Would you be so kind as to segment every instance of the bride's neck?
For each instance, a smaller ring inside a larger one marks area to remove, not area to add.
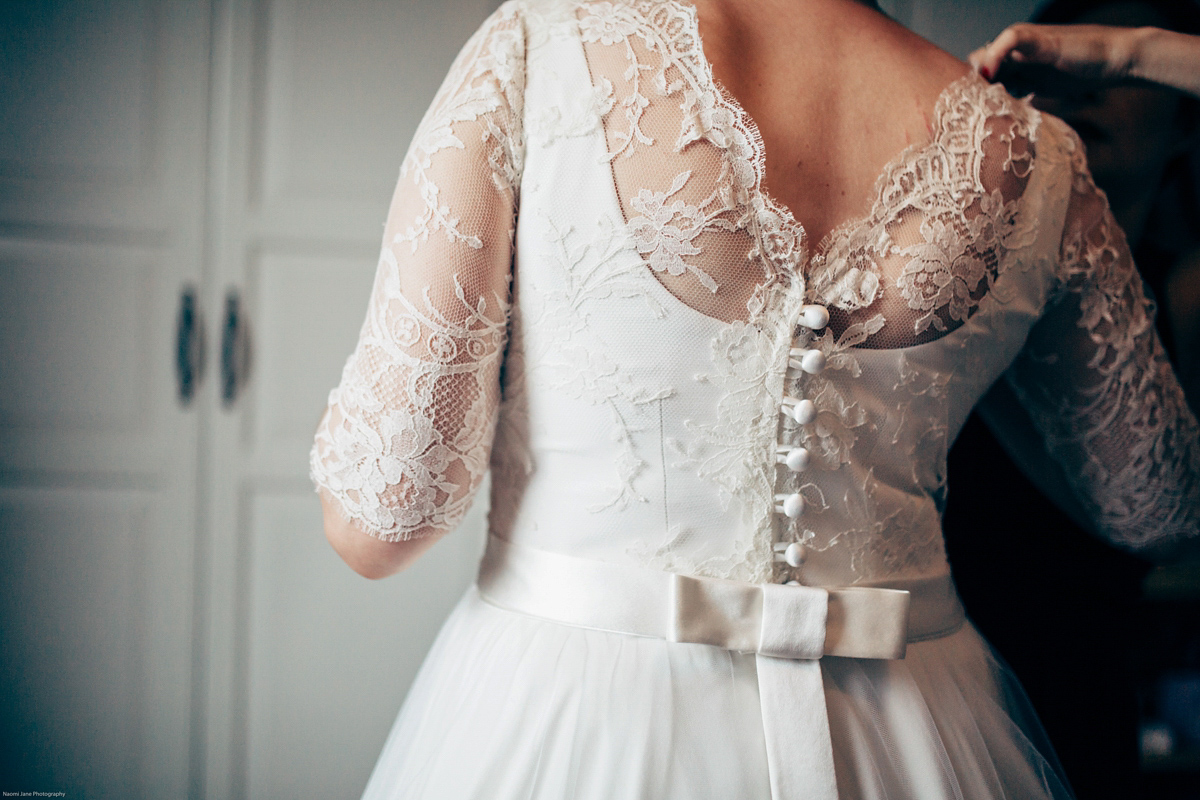
[[[842,39],[865,26],[874,27],[886,18],[874,0],[692,0],[701,25],[710,29],[711,38],[748,39],[760,44],[771,43],[782,45],[808,40],[809,46],[818,46],[832,37]]]
[[[795,57],[797,53],[806,53],[805,63],[819,72],[823,63],[831,68],[860,50],[864,41],[870,41],[895,24],[881,13],[873,0],[693,0],[707,57],[719,71],[756,74],[765,69],[778,68],[781,60],[789,62],[791,70],[801,67]]]

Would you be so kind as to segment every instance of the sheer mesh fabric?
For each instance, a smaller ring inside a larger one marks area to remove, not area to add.
[[[867,214],[840,224],[813,249],[802,226],[763,186],[766,153],[755,123],[714,79],[697,35],[691,7],[650,2],[624,6],[602,2],[580,5],[582,41],[594,82],[607,99],[604,126],[616,189],[633,239],[657,278],[674,295],[697,311],[724,321],[747,320],[762,306],[761,295],[769,283],[797,272],[808,276],[813,301],[830,306],[834,335],[883,313],[887,324],[860,346],[894,348],[932,341],[966,322],[1006,264],[1007,252],[1029,242],[1034,226],[1019,217],[1019,206],[1032,166],[1036,117],[1001,90],[969,75],[947,87],[934,108],[931,141],[908,148],[887,163],[878,178]]]
[[[1130,547],[1163,546],[1200,531],[1200,444],[1195,417],[1190,411],[1154,328],[1154,304],[1146,297],[1123,234],[1086,167],[1082,145],[1072,132],[1074,181],[1062,241],[1058,273],[1060,288],[1007,377],[1102,533]]]
[[[373,293],[357,347],[344,368],[341,384],[332,393],[311,454],[311,472],[315,483],[338,501],[346,517],[370,534],[389,541],[439,534],[457,525],[487,469],[499,395],[498,378],[506,334],[513,229],[522,156],[523,27],[511,5],[494,15],[464,48],[418,130],[404,163],[388,217]]]
[[[833,330],[881,315],[886,323],[860,346],[868,348],[902,348],[931,342],[961,327],[973,315],[1002,273],[1013,263],[1009,254],[1033,242],[1038,221],[1021,212],[1021,203],[1033,165],[1037,118],[1002,92],[970,75],[946,87],[935,108],[932,141],[906,150],[885,167],[877,182],[873,208],[868,216],[846,222],[830,233],[816,250],[810,270],[814,290],[830,304]]]
[[[633,8],[594,2],[579,6],[581,36],[592,77],[610,98],[611,109],[603,119],[616,191],[634,244],[657,279],[681,301],[704,314],[727,322],[746,319],[761,304],[760,291],[778,269],[757,250],[753,233],[771,211],[763,206],[756,215],[754,194],[762,166],[756,161],[753,127],[718,95],[695,34],[694,16],[688,7],[646,3]],[[794,229],[788,242],[778,241],[776,262],[789,272],[798,266],[802,252],[802,239]]]

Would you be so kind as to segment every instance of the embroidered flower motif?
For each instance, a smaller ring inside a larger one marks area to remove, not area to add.
[[[448,241],[479,250],[484,246],[479,236],[463,229],[460,218],[445,201],[431,172],[436,156],[446,150],[465,150],[466,144],[460,137],[467,123],[475,123],[483,142],[495,143],[487,161],[492,170],[492,181],[502,193],[513,193],[523,164],[523,136],[519,129],[523,109],[525,74],[525,45],[523,29],[514,6],[499,10],[468,42],[417,131],[401,169],[401,179],[410,182],[421,202],[421,210],[403,230],[395,234],[394,243],[408,243],[413,254],[435,232],[442,232]]]
[[[705,573],[743,580],[762,581],[769,576],[773,497],[772,468],[764,468],[764,443],[773,439],[778,415],[775,399],[782,390],[781,377],[775,369],[778,344],[773,332],[742,322],[735,322],[723,328],[712,340],[712,372],[696,379],[713,385],[720,393],[716,421],[707,424],[685,423],[693,435],[685,441],[671,440],[667,444],[683,458],[676,466],[692,468],[700,478],[714,484],[725,509],[736,500],[741,505],[745,527],[739,540],[731,545],[732,556],[723,564],[707,563]]]
[[[392,328],[395,332],[395,337],[396,343],[403,347],[410,347],[420,340],[421,332],[421,328],[419,323],[414,317],[407,315],[403,315],[394,318]]]
[[[684,94],[683,108],[684,118],[680,136],[675,146],[679,151],[692,142],[703,139],[723,150],[732,147],[737,140],[736,117],[730,108],[722,102],[716,90],[699,91],[687,90]]]
[[[812,453],[819,465],[831,470],[850,462],[852,450],[857,440],[855,429],[870,423],[866,410],[845,395],[845,379],[837,374],[842,373],[852,379],[860,377],[862,371],[854,349],[884,327],[884,318],[879,314],[866,321],[849,326],[837,339],[828,329],[810,342],[809,347],[821,351],[826,357],[826,368],[819,375],[805,377],[801,392],[812,399],[817,409],[817,417],[812,424],[801,429],[799,436]]]
[[[487,467],[483,443],[490,439],[495,420],[489,411],[495,396],[477,382],[486,379],[488,365],[496,366],[503,346],[506,309],[501,303],[499,323],[485,318],[486,302],[466,309],[468,319],[460,326],[445,325],[437,312],[422,314],[401,295],[393,301],[404,309],[394,317],[406,324],[391,328],[387,313],[370,313],[357,350],[346,365],[341,386],[330,394],[330,411],[323,420],[310,459],[312,476],[339,500],[344,511],[380,538],[395,540],[423,530],[451,525],[464,512]],[[446,403],[446,394],[455,383],[475,399],[464,411],[468,429],[454,434],[449,444],[435,423],[434,403]],[[460,462],[469,476],[464,486],[447,478],[454,462]],[[455,365],[463,352],[473,355],[467,370]],[[423,350],[412,351],[424,329],[429,331]],[[449,382],[439,392],[439,379]],[[415,340],[409,322],[418,328]]]
[[[526,127],[528,142],[539,144],[560,139],[590,136],[600,129],[603,119],[614,107],[616,102],[612,82],[607,78],[603,77],[592,85],[590,91],[574,93],[569,99],[561,103],[541,108],[527,119]]]
[[[813,399],[819,411],[813,423],[803,429],[801,440],[814,456],[816,461],[827,469],[834,469],[851,462],[851,453],[857,438],[855,429],[868,423],[868,416],[862,407],[850,400],[830,382],[825,382],[815,392]]]
[[[901,250],[912,257],[896,281],[910,308],[924,312],[914,323],[914,332],[919,335],[931,327],[940,332],[949,330],[945,318],[960,324],[972,315],[1000,272],[1001,260],[1010,247],[1024,246],[1032,237],[1027,232],[1028,226],[1019,226],[1018,204],[1014,201],[1006,203],[998,191],[979,194],[975,204],[979,211],[972,217],[939,216],[923,219],[920,229],[924,242]]]
[[[988,274],[988,265],[974,247],[964,247],[965,242],[958,229],[941,220],[925,220],[921,227],[926,243],[907,250],[915,253],[897,280],[897,284],[910,307],[926,312],[915,322],[914,333],[921,334],[932,325],[937,331],[946,331],[946,324],[938,315],[940,311],[954,320],[963,322],[974,305],[972,295],[980,289]]]
[[[546,260],[557,271],[557,288],[537,293],[527,306],[539,326],[552,334],[539,337],[539,347],[526,353],[528,374],[556,392],[608,410],[612,420],[611,439],[617,446],[614,485],[606,485],[602,476],[595,483],[605,496],[598,502],[585,507],[590,513],[625,508],[630,502],[649,502],[636,484],[647,464],[635,447],[635,433],[639,432],[648,409],[675,392],[670,386],[651,382],[610,357],[607,346],[591,322],[599,302],[616,298],[647,303],[652,316],[661,318],[666,312],[647,296],[645,281],[652,280],[629,251],[629,242],[623,228],[602,216],[593,230],[561,229],[548,219],[544,239],[553,245],[552,257]]]
[[[438,493],[435,486],[409,480],[387,485],[388,491],[381,493],[381,501],[368,517],[368,522],[377,528],[385,530],[395,528],[416,530],[428,525],[429,520],[439,515]]]
[[[440,362],[447,363],[451,361],[456,357],[458,350],[457,345],[452,337],[443,332],[439,331],[431,334],[427,342],[427,348],[430,354]]]
[[[755,216],[764,257],[778,270],[788,272],[798,269],[807,256],[807,252],[802,233],[797,226],[791,224],[779,213],[771,208],[763,207],[758,210]]]
[[[580,31],[584,42],[599,42],[604,45],[614,45],[637,31],[635,22],[622,14],[611,2],[599,2],[587,6],[587,15],[580,20]]]
[[[677,175],[667,192],[653,192],[642,188],[629,204],[642,215],[629,221],[629,229],[639,253],[650,258],[646,261],[654,271],[678,276],[690,271],[708,289],[714,293],[718,290],[717,284],[706,272],[684,260],[683,256],[698,255],[704,251],[693,242],[703,231],[708,218],[700,208],[678,200],[667,205],[667,200],[682,190],[691,175],[690,169]]]
[[[876,266],[868,263],[850,266],[851,258],[839,252],[836,257],[818,253],[813,255],[811,262],[812,285],[814,293],[826,305],[847,310],[867,309],[878,297],[882,288]],[[854,260],[867,261],[862,254],[856,254]]]

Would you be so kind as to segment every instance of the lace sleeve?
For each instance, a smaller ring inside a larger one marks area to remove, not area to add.
[[[1146,296],[1122,232],[1114,220],[1104,194],[1095,186],[1084,162],[1082,145],[1075,139],[1074,176],[1059,255],[1057,291],[1007,376],[1099,531],[1114,542],[1136,549],[1169,549],[1185,536],[1200,533],[1200,433],[1153,325],[1154,305]]]
[[[521,109],[524,77],[524,43],[522,23],[512,3],[502,6],[467,43],[422,122],[406,156],[391,205],[372,295],[357,347],[345,365],[339,386],[332,391],[310,455],[311,476],[317,488],[338,501],[345,517],[373,536],[392,542],[439,534],[454,528],[465,513],[487,469],[499,398],[499,373],[506,337],[513,232],[522,155]]]

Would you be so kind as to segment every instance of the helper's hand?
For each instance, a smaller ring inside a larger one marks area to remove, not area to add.
[[[969,55],[971,65],[988,80],[994,79],[1002,66],[1007,63],[1047,67],[1071,77],[1107,83],[1128,80],[1147,81],[1200,96],[1200,36],[1182,34],[1151,27],[1127,28],[1098,25],[1046,25],[1019,23],[1007,28],[991,43]]]
[[[987,79],[992,80],[1006,61],[1021,64],[1035,64],[1048,66],[1073,76],[1093,79],[1120,80],[1132,76],[1140,29],[1124,28],[1099,25],[1046,25],[1019,23],[1007,28],[989,44],[973,52],[969,57],[970,64]]]

